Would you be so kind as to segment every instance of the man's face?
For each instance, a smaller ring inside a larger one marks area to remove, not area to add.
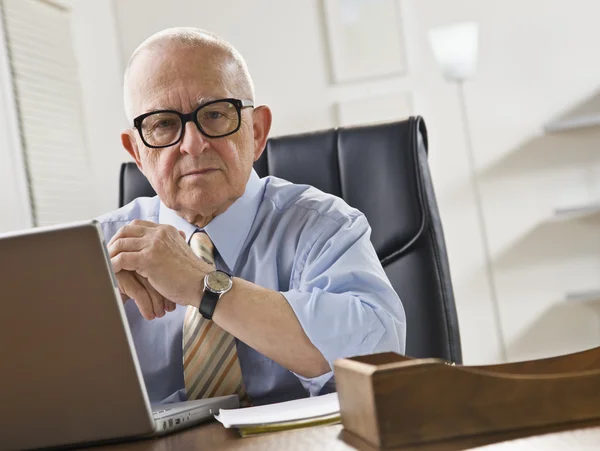
[[[136,130],[129,130],[123,136],[123,140],[134,140],[131,153],[165,205],[179,212],[190,221],[197,215],[206,217],[221,213],[243,194],[253,163],[263,149],[256,149],[253,130],[253,109],[242,109],[240,129],[234,134],[220,138],[208,138],[201,134],[193,122],[186,123],[182,140],[173,146],[157,149],[146,147]],[[211,100],[226,98],[246,99],[249,95],[237,86],[234,66],[212,51],[180,48],[160,53],[148,52],[141,54],[131,68],[129,83],[133,116],[157,110],[174,110],[184,113],[191,113],[200,105]]]

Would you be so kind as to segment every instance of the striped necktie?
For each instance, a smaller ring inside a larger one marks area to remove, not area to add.
[[[234,337],[211,321],[204,318],[196,307],[188,306],[185,317],[183,331],[184,378],[187,397],[190,400],[235,394],[239,394],[241,405],[249,405],[249,398],[246,393],[242,378],[236,347],[236,342]],[[190,247],[197,256],[215,268],[213,243],[205,232],[195,232],[190,241]]]

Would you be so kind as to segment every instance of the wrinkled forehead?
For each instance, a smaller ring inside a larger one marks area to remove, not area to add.
[[[205,102],[219,98],[232,97],[235,88],[231,86],[235,78],[232,73],[232,65],[227,63],[226,58],[201,49],[169,49],[171,50],[151,51],[144,52],[132,63],[128,80],[128,88],[134,116],[150,111],[162,109],[187,110]]]

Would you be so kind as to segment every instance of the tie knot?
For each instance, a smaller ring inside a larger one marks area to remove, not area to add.
[[[200,231],[193,234],[190,241],[190,246],[195,255],[204,260],[204,261],[212,266],[216,266],[214,259],[214,246],[208,235],[204,231]]]

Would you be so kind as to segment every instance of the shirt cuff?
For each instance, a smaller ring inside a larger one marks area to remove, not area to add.
[[[303,292],[296,290],[292,290],[282,293],[292,308],[304,331],[312,343],[323,355],[332,370],[335,359],[368,354],[373,352],[385,333],[385,328],[372,306],[364,302],[357,296],[346,293],[342,294],[326,292],[315,287],[311,292]],[[323,387],[333,376],[333,370],[315,378],[306,378],[296,374],[311,396],[317,396]]]
[[[332,370],[322,375],[312,378],[307,378],[297,374],[293,373],[300,381],[305,389],[309,392],[310,397],[319,396],[323,388],[328,381],[331,380],[334,374]]]

